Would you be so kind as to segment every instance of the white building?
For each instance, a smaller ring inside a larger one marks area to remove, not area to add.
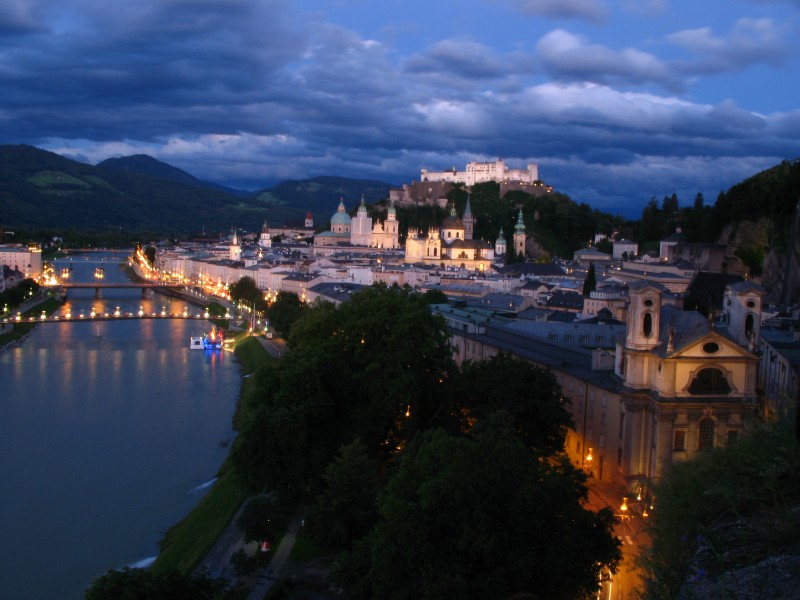
[[[526,169],[509,169],[502,159],[492,162],[471,162],[467,164],[465,171],[457,171],[455,167],[451,170],[439,172],[430,172],[426,169],[421,170],[421,181],[444,181],[454,183],[462,183],[468,186],[490,181],[501,182],[517,181],[527,183],[532,183],[539,180],[538,168],[537,164],[528,164]]]
[[[22,273],[25,278],[31,278],[38,279],[42,274],[42,265],[41,248],[37,246],[24,247],[22,246],[0,246],[0,266],[7,266]]]

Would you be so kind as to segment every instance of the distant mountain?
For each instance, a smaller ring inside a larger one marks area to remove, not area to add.
[[[348,212],[352,212],[357,206],[362,198],[369,204],[388,198],[389,190],[394,186],[382,181],[362,179],[353,179],[331,176],[321,176],[303,180],[288,180],[256,193],[255,197],[271,207],[286,206],[303,207],[307,210],[311,210],[317,222],[325,222],[337,211],[340,200],[344,200]]]
[[[145,232],[163,235],[179,235],[205,231],[227,231],[233,226],[252,231],[258,230],[265,219],[272,226],[301,222],[309,208],[318,223],[324,223],[336,210],[341,195],[351,211],[363,195],[368,203],[387,197],[390,183],[321,176],[311,180],[284,182],[254,195],[244,196],[237,190],[232,193],[224,188],[201,180],[181,170],[144,155],[109,160],[94,166],[68,159],[57,154],[26,145],[0,145],[0,220],[6,227],[58,231],[116,231]]]
[[[218,190],[190,185],[146,174],[88,165],[30,146],[8,146],[0,146],[0,217],[6,226],[34,229],[95,231],[118,230],[176,235],[201,231],[228,231],[232,226],[257,229],[265,219],[291,218],[302,209],[276,211],[254,198],[243,198]]]
[[[129,156],[106,159],[95,166],[101,168],[143,174],[195,187],[215,189],[239,196],[253,196],[252,192],[227,187],[211,182],[202,180],[178,168],[144,154],[138,154]]]

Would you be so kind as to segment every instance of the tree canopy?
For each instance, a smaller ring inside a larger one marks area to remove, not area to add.
[[[608,509],[596,513],[585,509],[581,503],[585,496],[584,477],[565,461],[554,463],[532,459],[530,452],[502,419],[495,419],[474,438],[457,437],[440,430],[425,432],[408,448],[379,503],[380,520],[373,530],[340,560],[334,579],[345,586],[355,599],[382,598],[397,600],[424,598],[503,598],[529,591],[542,598],[567,599],[582,597],[596,590],[602,564],[615,569],[620,557],[618,541],[612,536],[614,517]]]

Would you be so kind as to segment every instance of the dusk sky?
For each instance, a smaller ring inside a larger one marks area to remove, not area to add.
[[[256,189],[283,180],[328,175],[376,179],[398,184],[418,179],[421,168],[437,170],[501,158],[512,168],[538,163],[541,179],[580,203],[637,218],[648,199],[678,193],[681,206],[690,205],[698,191],[712,205],[719,191],[783,160],[800,156],[800,0],[471,0],[422,2],[418,0],[63,0],[0,0],[0,143],[27,143],[93,164],[110,157],[145,153],[206,179],[234,187]]]

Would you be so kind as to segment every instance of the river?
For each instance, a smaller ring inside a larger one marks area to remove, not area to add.
[[[234,433],[230,425],[240,384],[240,372],[232,354],[189,350],[189,336],[200,335],[209,324],[201,320],[135,320],[118,322],[41,324],[20,347],[0,355],[0,564],[0,600],[79,600],[92,580],[110,569],[131,565],[154,557],[165,531],[195,506],[227,455]],[[186,303],[159,295],[145,300],[137,290],[104,290],[104,299],[95,301],[93,290],[73,290],[68,301],[73,314],[80,312],[136,311],[181,313]],[[117,255],[90,253],[92,259],[104,257],[105,281],[124,281]],[[72,259],[72,279],[91,282],[97,264],[88,260]]]

